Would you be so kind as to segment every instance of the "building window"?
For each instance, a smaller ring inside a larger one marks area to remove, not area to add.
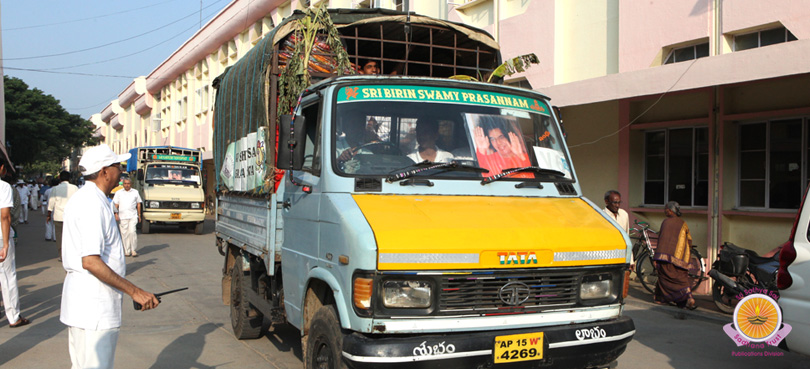
[[[664,64],[669,64],[686,61],[709,56],[709,43],[707,42],[691,46],[680,48],[672,49],[669,54],[665,60]]]
[[[669,201],[677,201],[682,206],[708,206],[708,128],[702,127],[695,128],[675,128],[663,130],[645,132],[645,160],[644,205],[662,205]]]
[[[209,102],[209,87],[210,86],[206,85],[201,88],[196,90],[195,103],[196,107],[195,112],[198,115],[208,110]]]
[[[739,51],[771,45],[786,42],[798,40],[789,30],[784,27],[780,27],[778,28],[739,35],[734,36],[734,51]]]
[[[177,100],[176,105],[175,116],[175,123],[179,123],[185,120],[187,116],[187,97],[183,97],[183,98]]]
[[[803,191],[804,184],[807,180],[807,174],[802,174],[804,168],[803,161],[808,152],[807,141],[802,139],[806,135],[807,117],[742,124],[739,126],[738,193],[738,206],[742,208],[786,209],[798,209]]]

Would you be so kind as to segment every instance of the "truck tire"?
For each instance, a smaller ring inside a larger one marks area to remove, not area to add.
[[[194,228],[194,233],[197,235],[201,235],[203,232],[203,228],[204,222],[198,222]]]
[[[330,305],[319,307],[311,321],[309,330],[306,341],[306,351],[304,353],[305,369],[344,369],[348,368],[343,359],[342,351],[343,335],[334,307]]]
[[[241,257],[238,257],[231,271],[231,291],[230,314],[233,331],[237,339],[254,339],[260,337],[262,332],[263,315],[255,309],[251,308],[246,293],[250,288],[250,280],[244,275]]]
[[[143,218],[141,225],[141,230],[143,234],[149,234],[150,232],[150,223],[148,220],[144,219]]]

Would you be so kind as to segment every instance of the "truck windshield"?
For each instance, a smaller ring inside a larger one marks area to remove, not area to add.
[[[198,168],[193,166],[170,164],[155,164],[147,166],[145,175],[146,183],[155,184],[164,184],[168,183],[177,184],[200,184],[200,174]]]
[[[338,91],[334,140],[336,169],[339,174],[385,176],[424,161],[438,163],[455,161],[460,164],[484,168],[489,172],[436,170],[420,172],[419,175],[440,177],[483,178],[494,176],[508,169],[532,166],[561,172],[569,181],[572,176],[560,133],[549,112],[549,108],[544,100],[510,93],[498,93],[480,90],[403,85],[396,86],[369,85],[345,87]],[[537,171],[518,171],[503,178],[534,178],[544,175]]]

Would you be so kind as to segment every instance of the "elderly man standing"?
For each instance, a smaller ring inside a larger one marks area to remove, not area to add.
[[[127,178],[123,180],[123,189],[116,192],[113,198],[113,202],[119,211],[116,215],[116,219],[120,221],[119,226],[122,236],[125,255],[135,257],[139,256],[136,251],[137,241],[136,227],[140,220],[142,201],[138,191],[132,189],[131,179]]]
[[[51,189],[48,201],[48,209],[46,221],[53,221],[54,232],[54,236],[57,243],[58,252],[57,256],[59,261],[62,261],[62,243],[63,221],[63,212],[68,201],[78,189],[75,185],[69,183],[70,177],[70,173],[66,171],[62,171],[59,176],[60,183]]]
[[[21,327],[30,323],[30,321],[20,315],[20,308],[16,274],[16,261],[15,257],[14,232],[11,227],[11,209],[13,206],[13,189],[10,184],[0,180],[0,237],[2,238],[0,248],[0,287],[3,297],[3,303],[8,321],[11,328]],[[0,177],[4,177],[7,173],[7,168],[13,168],[5,155],[4,148],[0,154]]]
[[[69,350],[73,368],[113,368],[115,349],[121,325],[123,293],[127,294],[145,310],[153,309],[160,303],[154,294],[145,291],[125,279],[126,269],[122,241],[115,219],[113,208],[107,197],[118,182],[121,174],[120,162],[127,160],[131,154],[117,155],[105,144],[86,150],[79,163],[80,169],[86,180],[85,184],[68,202],[64,214],[63,266],[67,273],[63,286],[60,321],[68,326]]]
[[[605,193],[604,198],[606,207],[602,210],[618,223],[627,234],[629,231],[629,218],[627,212],[623,209],[619,208],[622,202],[620,193],[614,190],[610,190]]]

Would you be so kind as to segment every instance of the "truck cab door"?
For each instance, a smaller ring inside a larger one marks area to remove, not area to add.
[[[318,265],[318,258],[320,226],[321,179],[320,120],[320,105],[316,102],[303,106],[302,113],[306,122],[305,159],[303,170],[297,171],[288,170],[284,177],[281,214],[283,225],[282,267],[285,302],[290,320],[294,322],[299,318],[294,315],[300,314],[302,297],[307,271]],[[280,142],[286,140],[281,137]]]

